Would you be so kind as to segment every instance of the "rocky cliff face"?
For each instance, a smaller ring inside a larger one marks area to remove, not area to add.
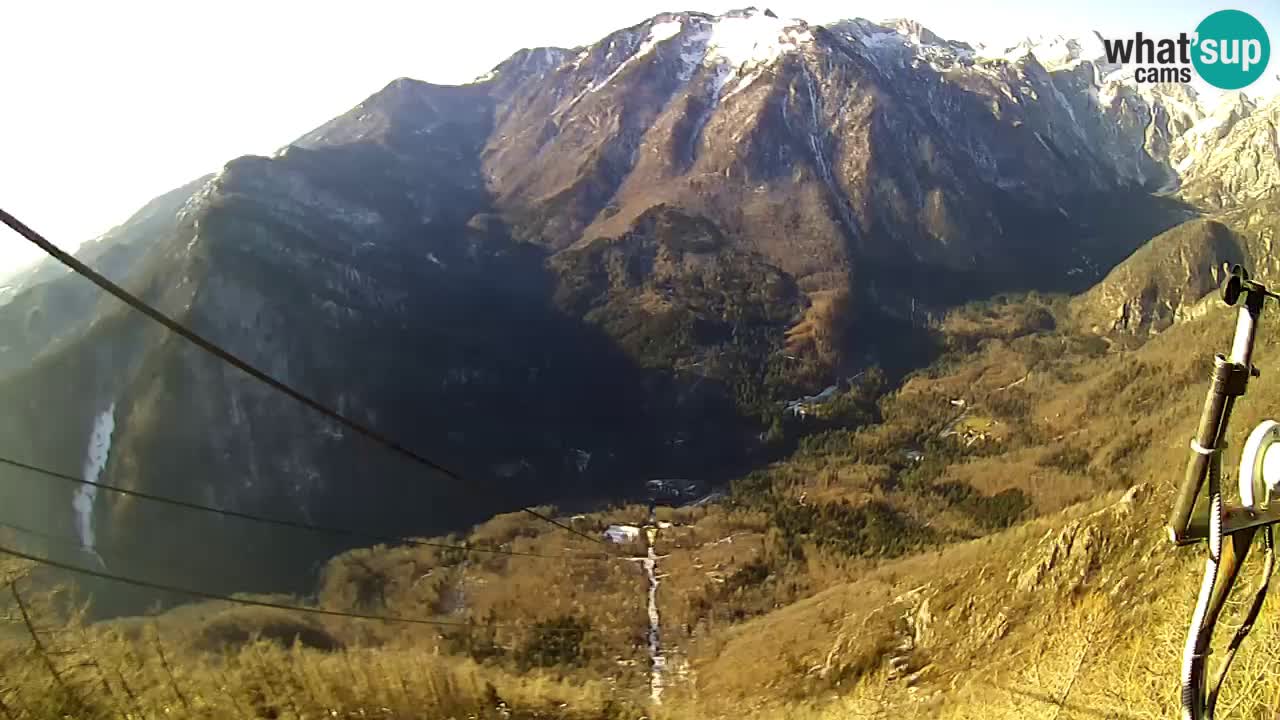
[[[1215,113],[1198,123],[1187,135],[1190,148],[1179,163],[1183,180],[1181,194],[1189,200],[1211,211],[1222,211],[1263,199],[1275,197],[1280,191],[1280,97],[1259,108],[1243,96],[1232,96],[1220,105]]]
[[[1276,204],[1280,199],[1280,157],[1276,131],[1280,124],[1280,98],[1260,107],[1239,93],[1225,96],[1215,109],[1182,133],[1171,147],[1170,156],[1182,182],[1176,196],[1213,220],[1195,219],[1162,235],[1128,258],[1094,289],[1074,301],[1082,323],[1098,331],[1145,335],[1165,329],[1170,323],[1196,315],[1195,304],[1217,286],[1221,264],[1240,262],[1267,282],[1280,277],[1274,246],[1279,223]]]
[[[1,387],[0,451],[66,472],[85,461],[103,481],[237,509],[395,533],[441,532],[525,503],[625,496],[650,476],[724,478],[761,451],[760,433],[782,399],[826,386],[838,372],[890,357],[889,322],[909,332],[928,311],[1006,288],[1085,288],[1143,240],[1185,218],[1186,210],[1144,192],[1174,182],[1181,138],[1204,116],[1188,89],[1135,87],[1110,77],[1076,47],[1046,64],[1028,47],[992,56],[908,22],[849,21],[822,28],[748,9],[716,17],[697,13],[663,14],[584,48],[523,50],[471,85],[449,88],[401,79],[270,157],[240,157],[212,178],[167,196],[147,216],[144,248],[121,266],[131,286],[174,317],[303,391],[476,479],[469,486],[426,475],[222,365],[114,302],[77,301],[91,320],[28,333]],[[182,515],[101,494],[93,499],[4,470],[3,500],[84,541],[86,521],[104,561],[127,556],[139,572],[232,589],[306,573],[308,562],[333,549],[314,539],[280,540],[224,519]],[[20,315],[49,305],[34,295],[0,309],[3,327],[31,327]],[[1167,311],[1144,306],[1129,311],[1137,327],[1162,322]],[[1200,247],[1200,239],[1160,243],[1156,254]],[[1214,226],[1204,226],[1205,243],[1227,246]],[[24,292],[49,293],[50,281]]]

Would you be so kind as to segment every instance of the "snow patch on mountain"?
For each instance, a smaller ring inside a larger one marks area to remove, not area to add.
[[[609,75],[595,83],[588,89],[588,93],[595,92],[605,87],[635,62],[648,55],[654,51],[660,43],[667,41],[679,35],[684,27],[681,20],[669,20],[652,24],[647,35],[636,47],[635,51],[627,56]],[[622,39],[625,44],[635,44],[635,36],[626,36]],[[581,62],[582,56],[577,61]]]
[[[656,23],[650,27],[649,35],[645,42],[639,48],[636,55],[642,55],[652,50],[659,43],[675,36],[681,32],[683,28],[683,23],[677,20]]]
[[[1190,171],[1191,167],[1212,151],[1213,147],[1225,139],[1239,121],[1251,115],[1256,109],[1255,105],[1244,93],[1223,93],[1207,114],[1202,113],[1199,119],[1176,140],[1170,154],[1177,172],[1182,176]]]
[[[670,26],[680,25],[681,39],[680,65],[677,74],[681,82],[688,82],[698,69],[704,67],[709,68],[711,103],[713,108],[721,101],[744,89],[760,77],[764,69],[775,63],[786,54],[795,52],[813,40],[813,35],[802,21],[786,21],[754,9],[710,18],[689,16],[684,23],[672,21],[656,24],[652,27],[650,37],[674,37]]]
[[[1179,142],[1188,144],[1188,154],[1178,165],[1187,167],[1182,174],[1184,197],[1199,203],[1221,208],[1242,204],[1275,194],[1280,185],[1280,98],[1260,107],[1239,93],[1225,96],[1211,115],[1195,125]]]
[[[1179,86],[1148,85],[1138,88],[1144,97],[1152,104],[1162,105],[1171,120],[1184,127],[1184,131],[1195,125],[1198,121],[1205,117],[1206,109],[1195,89],[1190,86]]]
[[[762,73],[760,69],[755,69],[738,79],[730,90],[719,97],[719,101],[724,101],[735,94],[745,89],[761,77]],[[725,82],[727,85],[728,79],[726,76]]]
[[[750,11],[740,16],[734,15],[721,16],[714,21],[708,46],[708,59],[722,59],[734,67],[772,63],[786,53],[797,51],[802,44],[813,41],[813,35],[804,24],[798,21],[786,21],[758,11]]]
[[[750,9],[712,17],[695,14],[660,16],[642,32],[628,32],[613,37],[607,59],[618,53],[624,57],[607,74],[596,80],[557,110],[559,114],[573,108],[585,95],[602,90],[635,64],[653,53],[663,44],[676,43],[680,49],[676,75],[681,84],[689,82],[701,68],[709,70],[713,108],[720,100],[744,89],[761,76],[762,71],[787,54],[796,52],[815,39],[805,22],[795,20],[782,20],[768,13]],[[572,66],[579,67],[591,53],[583,51]]]
[[[1029,54],[1033,55],[1042,66],[1051,71],[1071,69],[1085,62],[1093,62],[1104,74],[1119,68],[1105,63],[1105,48],[1099,35],[1095,31],[1077,36],[1057,35],[1028,38],[1017,44],[1002,51],[994,51],[990,48],[983,47],[979,51],[980,56],[992,59],[1004,59],[1011,62],[1016,62]]]

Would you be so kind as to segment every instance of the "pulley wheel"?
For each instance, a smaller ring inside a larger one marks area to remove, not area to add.
[[[1239,478],[1239,488],[1243,506],[1257,510],[1266,509],[1272,497],[1276,496],[1280,490],[1280,424],[1272,420],[1267,420],[1257,426],[1247,439],[1242,454]]]

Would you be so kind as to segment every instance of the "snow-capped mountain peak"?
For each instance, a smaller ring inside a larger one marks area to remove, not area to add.
[[[771,13],[752,9],[742,14],[729,14],[718,17],[710,25],[707,47],[709,59],[724,61],[733,66],[770,63],[776,60],[785,53],[797,50],[802,44],[812,41],[813,37],[806,23],[796,20],[782,20]]]
[[[659,15],[647,23],[610,36],[608,43],[611,51],[604,58],[614,65],[606,75],[595,83],[596,90],[618,77],[631,65],[646,58],[661,46],[673,44],[679,47],[682,78],[689,79],[697,67],[702,65],[722,67],[725,81],[735,74],[775,63],[786,54],[795,52],[814,38],[805,21],[781,19],[769,11],[749,8],[714,16],[697,13],[680,13]],[[575,58],[575,67],[580,67],[592,52],[588,49]]]
[[[1095,30],[1077,35],[1058,34],[1026,38],[1013,46],[1000,50],[985,46],[980,46],[979,55],[986,58],[1016,61],[1030,54],[1034,55],[1039,63],[1049,70],[1059,70],[1070,69],[1084,62],[1092,62],[1102,70],[1104,75],[1118,68],[1107,63],[1105,49],[1100,35]]]

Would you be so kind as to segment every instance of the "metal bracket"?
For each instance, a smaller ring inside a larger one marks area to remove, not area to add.
[[[1245,394],[1248,382],[1252,375],[1250,369],[1230,361],[1220,354],[1215,357],[1215,366],[1213,371],[1212,380],[1216,388],[1220,389],[1225,395],[1239,397]]]

